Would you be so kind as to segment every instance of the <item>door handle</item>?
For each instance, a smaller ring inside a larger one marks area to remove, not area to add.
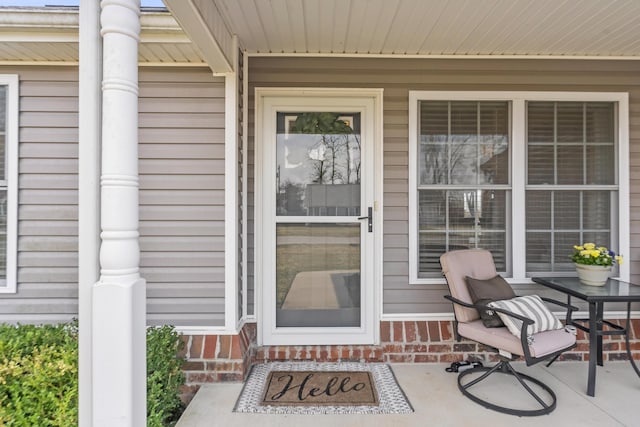
[[[368,221],[368,232],[372,232],[372,207],[368,207],[368,214],[369,215],[360,217],[356,218],[359,220],[367,219]]]

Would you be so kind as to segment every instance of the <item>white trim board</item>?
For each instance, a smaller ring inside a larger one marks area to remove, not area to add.
[[[455,321],[453,313],[400,313],[398,314],[383,314],[379,320],[382,322],[395,321]],[[236,330],[228,330],[223,327],[203,326],[175,326],[176,332],[186,335],[237,335],[245,324],[256,323],[256,318],[249,318]],[[604,319],[626,319],[626,311],[604,311]],[[577,311],[571,316],[575,318],[588,318],[588,312],[584,311]],[[631,319],[640,319],[640,311],[631,311]],[[553,312],[562,319],[565,312],[555,311]]]
[[[6,101],[5,158],[3,159],[5,166],[7,199],[6,240],[6,277],[4,285],[0,281],[0,293],[15,293],[17,289],[17,258],[18,190],[18,171],[19,151],[18,147],[19,129],[19,79],[17,74],[0,74],[0,85],[7,86]]]
[[[225,190],[225,229],[224,233],[225,249],[225,325],[227,329],[235,328],[239,320],[237,299],[238,295],[238,239],[239,226],[238,221],[238,157],[238,79],[236,73],[232,72],[225,75]],[[234,52],[233,61],[237,65],[237,38],[233,37]]]
[[[181,327],[176,325],[175,330],[178,334],[189,335],[235,335],[239,333],[240,329],[226,329],[225,327],[205,326],[185,326]]]
[[[451,321],[455,320],[453,313],[404,313],[400,314],[383,314],[380,321]],[[626,319],[626,311],[604,311],[604,319]],[[572,318],[588,318],[590,314],[586,311],[577,311],[572,314]],[[630,315],[632,320],[640,318],[640,311],[631,311]],[[564,319],[565,311],[553,311],[560,319]]]
[[[320,58],[366,58],[409,59],[451,59],[468,60],[470,59],[483,60],[489,59],[494,60],[567,60],[607,60],[611,61],[615,60],[636,61],[640,60],[640,56],[600,56],[578,55],[494,55],[480,54],[476,55],[446,54],[388,54],[366,53],[339,53],[305,52],[298,53],[290,52],[252,52],[247,51],[248,55],[254,57],[265,57]]]
[[[248,163],[248,134],[249,126],[248,122],[249,116],[249,85],[248,81],[249,77],[249,59],[243,51],[242,55],[242,98],[242,138],[241,142],[242,146],[242,187],[241,191],[242,201],[242,225],[241,229],[242,261],[242,277],[241,279],[243,300],[242,313],[245,318],[255,317],[256,298],[255,291],[255,283],[252,303],[254,311],[250,316],[248,312],[248,266],[249,264],[248,253],[248,180],[249,176]],[[255,265],[255,256],[251,260],[251,264]]]

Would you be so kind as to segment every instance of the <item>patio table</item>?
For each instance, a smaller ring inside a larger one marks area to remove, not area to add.
[[[566,294],[568,304],[571,304],[571,298],[575,297],[587,302],[589,306],[589,319],[572,319],[570,312],[567,320],[567,324],[589,333],[589,357],[587,391],[588,396],[595,396],[596,365],[603,366],[603,354],[602,337],[606,335],[625,335],[627,357],[636,373],[640,377],[640,370],[633,359],[629,343],[629,334],[631,326],[630,320],[631,302],[640,302],[640,286],[620,280],[610,278],[604,286],[591,286],[580,284],[578,277],[532,277],[534,282]],[[603,319],[604,303],[627,302],[626,324],[621,326]],[[602,327],[610,327],[606,330]],[[587,323],[588,327],[583,324]]]

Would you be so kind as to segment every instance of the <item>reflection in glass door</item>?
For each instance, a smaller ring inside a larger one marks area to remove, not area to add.
[[[299,112],[277,112],[275,165],[272,170],[276,179],[275,228],[275,281],[276,327],[312,327],[316,328],[339,327],[359,327],[361,323],[361,239],[362,227],[360,217],[362,211],[361,176],[361,113],[348,113],[332,111],[303,111]]]

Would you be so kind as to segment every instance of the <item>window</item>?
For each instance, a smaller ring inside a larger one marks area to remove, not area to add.
[[[410,279],[412,283],[430,283],[441,278],[439,257],[444,251],[481,246],[492,251],[499,272],[516,280],[523,280],[534,275],[570,274],[575,271],[569,259],[573,245],[590,240],[628,254],[628,158],[628,99],[626,94],[609,93],[495,92],[410,92]],[[628,268],[623,267],[619,275],[628,274]]]
[[[16,75],[0,75],[0,293],[16,292],[16,262],[17,250],[16,245],[17,223],[17,196],[18,118],[18,79]]]

